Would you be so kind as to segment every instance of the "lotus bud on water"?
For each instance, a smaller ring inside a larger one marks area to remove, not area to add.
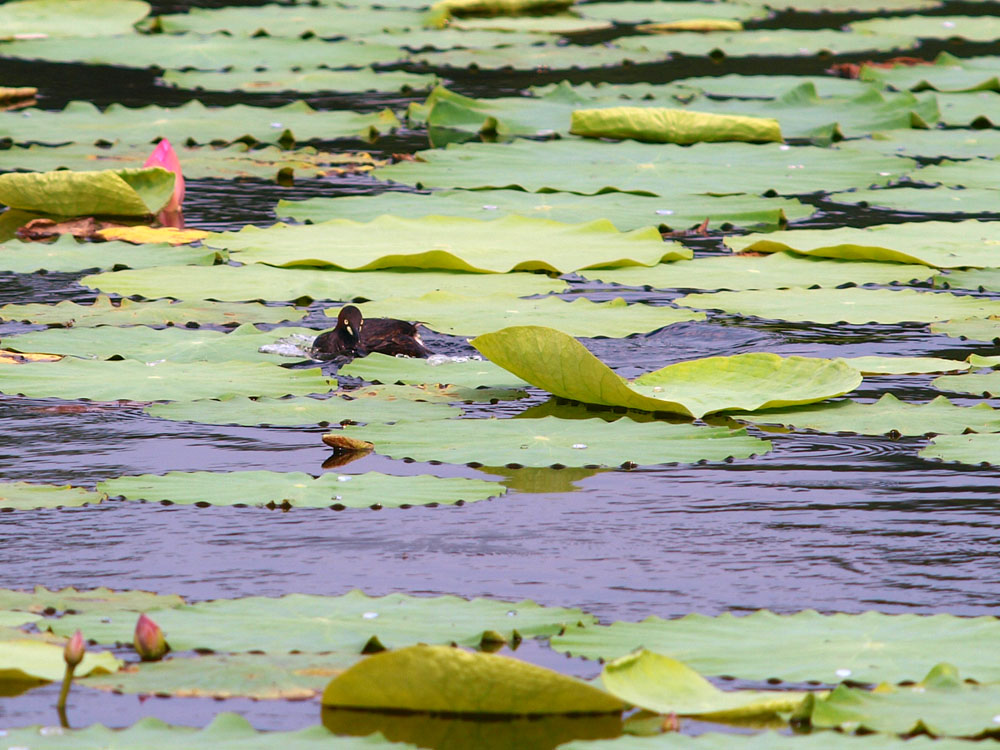
[[[80,630],[77,630],[69,640],[64,649],[64,660],[69,667],[75,668],[83,659],[86,651],[86,645]]]
[[[144,163],[143,167],[161,167],[175,174],[175,180],[173,196],[163,210],[169,212],[175,212],[181,210],[185,194],[185,184],[179,159],[168,139],[163,138]]]
[[[160,627],[150,618],[144,614],[140,614],[135,630],[133,643],[135,650],[140,657],[142,661],[158,661],[170,650]]]

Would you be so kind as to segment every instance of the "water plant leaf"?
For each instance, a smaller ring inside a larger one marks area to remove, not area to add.
[[[875,734],[862,737],[836,732],[824,732],[780,734],[772,730],[747,734],[730,732],[708,732],[695,736],[672,732],[650,736],[624,734],[614,739],[571,741],[559,746],[560,750],[961,750],[968,747],[968,740],[945,738],[934,739],[926,736],[905,739],[891,735]]]
[[[266,362],[164,362],[149,364],[133,360],[111,361],[93,361],[68,357],[55,363],[28,363],[20,366],[0,369],[0,392],[41,398],[86,399],[97,401],[130,400],[140,401],[173,400],[187,401],[199,398],[220,398],[236,396],[280,396],[294,394],[324,393],[335,387],[335,382],[322,376],[318,368],[310,370],[291,370]]]
[[[1000,35],[1000,19],[989,17],[950,15],[913,15],[890,18],[873,18],[852,22],[846,26],[852,31],[873,34],[899,34],[921,39],[963,39],[971,41],[992,41]]]
[[[989,223],[968,220],[959,222],[917,222],[871,226],[862,229],[847,227],[828,230],[796,230],[727,238],[726,243],[733,251],[762,253],[788,251],[824,257],[915,263],[941,268],[978,267],[995,265],[996,259],[996,246],[1000,239],[1000,231]]]
[[[513,323],[529,325],[542,323],[573,336],[606,337],[620,337],[657,330],[674,323],[704,319],[704,314],[695,314],[669,307],[627,303],[621,298],[599,303],[581,297],[571,302],[553,296],[524,299],[505,294],[478,296],[455,294],[448,291],[430,292],[418,298],[392,297],[359,305],[364,317],[404,317],[421,321],[433,330],[454,335],[470,336],[500,328]],[[334,317],[338,312],[331,309],[326,312]]]
[[[345,434],[374,443],[376,452],[391,457],[462,464],[471,463],[493,466],[616,466],[628,463],[643,465],[748,457],[769,452],[771,443],[748,436],[744,430],[658,422],[639,423],[625,418],[609,423],[602,419],[563,420],[554,416],[536,419],[501,419],[447,420],[436,423],[431,431],[422,423],[373,424],[363,427],[344,427]]]
[[[728,57],[764,56],[769,57],[803,57],[830,54],[839,55],[855,53],[881,53],[912,48],[916,36],[896,28],[880,30],[854,27],[851,34],[836,30],[820,29],[816,30],[766,29],[732,32],[716,32],[712,33],[682,32],[666,35],[625,37],[616,41],[623,50],[635,50],[661,55],[683,54],[689,56],[706,56],[717,52]]]
[[[380,298],[390,289],[393,296],[418,296],[444,289],[457,294],[488,296],[502,292],[524,296],[565,291],[566,282],[536,273],[496,274],[474,274],[438,271],[397,271],[341,272],[332,268],[280,268],[259,264],[240,266],[223,265],[206,268],[154,268],[140,272],[123,271],[82,277],[81,283],[99,290],[128,296],[137,295],[149,298],[168,297],[190,299],[209,299],[225,301],[260,300],[331,300],[348,301]],[[0,264],[4,256],[0,245]]]
[[[561,13],[542,16],[530,16],[453,19],[449,24],[449,28],[465,31],[476,30],[484,30],[514,32],[542,33],[562,36],[563,35],[599,32],[614,28],[610,22],[594,19],[585,18],[567,13]]]
[[[722,691],[685,664],[662,654],[643,649],[606,663],[601,674],[601,682],[605,689],[613,695],[637,707],[663,714],[694,715],[707,720],[734,720],[791,711],[801,704],[805,693],[790,691],[754,691],[748,690]]]
[[[968,361],[961,361],[937,357],[918,357],[869,355],[856,357],[840,358],[844,362],[856,369],[864,375],[892,375],[921,374],[962,371],[968,370],[973,365]]]
[[[371,9],[358,13],[346,6],[332,5],[292,7],[274,4],[255,6],[253,13],[242,12],[237,7],[204,8],[194,7],[185,13],[174,13],[157,16],[155,24],[159,32],[170,34],[193,32],[204,34],[223,32],[236,36],[300,37],[310,35],[328,39],[346,36],[356,37],[362,35],[387,31],[399,31],[421,27],[424,13],[416,9],[394,8]]]
[[[859,79],[902,90],[920,91],[927,90],[956,93],[986,90],[991,91],[1000,91],[1000,78],[996,73],[1000,59],[996,56],[960,58],[943,51],[934,60],[932,65],[909,65],[897,64],[887,67],[863,65],[859,75]]]
[[[35,586],[34,591],[24,591],[5,589],[0,589],[0,610],[20,610],[39,613],[64,612],[71,611],[75,613],[92,611],[125,610],[139,612],[147,610],[180,606],[185,602],[179,595],[163,595],[137,590],[116,591],[105,587],[84,590],[68,587],[58,590],[49,590],[41,586]]]
[[[757,143],[783,140],[779,124],[776,119],[724,115],[678,109],[629,107],[612,107],[597,109],[577,109],[572,114],[570,132],[577,135],[599,138],[631,139],[648,142],[689,144],[700,142],[743,141]]]
[[[252,322],[271,323],[299,320],[305,315],[304,311],[289,307],[270,307],[257,303],[224,303],[199,300],[173,302],[166,300],[139,302],[123,299],[114,304],[106,295],[99,295],[92,304],[84,305],[65,300],[54,305],[38,304],[8,304],[0,307],[0,319],[25,321],[54,325],[90,326],[107,325],[138,325],[231,324]]]
[[[933,165],[929,165],[914,174],[920,181],[930,183],[939,183],[949,186],[957,186],[969,189],[982,189],[990,192],[997,198],[997,177],[1000,173],[1000,160],[976,158],[965,161],[943,161]],[[996,210],[995,203],[991,209]]]
[[[99,215],[140,216],[154,215],[167,204],[173,194],[175,175],[161,167],[109,170],[86,172],[62,171],[39,173],[23,173],[11,172],[0,175],[0,203],[12,208],[63,216]]]
[[[455,270],[477,273],[502,273],[519,270],[563,273],[589,267],[649,266],[668,258],[691,257],[691,250],[680,245],[664,245],[660,234],[652,227],[621,233],[607,220],[597,220],[581,225],[512,216],[490,221],[437,216],[414,219],[381,216],[367,223],[338,219],[308,226],[277,225],[264,229],[249,226],[240,231],[221,233],[205,241],[209,245],[236,251],[240,262],[287,266],[291,265],[332,266],[349,270],[373,270],[389,268],[417,268]]]
[[[1000,372],[990,372],[985,374],[975,373],[970,373],[959,375],[946,375],[938,377],[931,383],[933,387],[943,390],[954,392],[976,394],[989,394],[1000,393]]]
[[[432,215],[461,216],[472,218],[517,214],[571,223],[581,223],[598,218],[608,219],[621,231],[652,225],[662,230],[678,230],[697,225],[707,218],[711,230],[725,225],[775,227],[811,215],[813,208],[794,199],[772,198],[745,195],[723,196],[707,196],[671,195],[669,199],[614,192],[590,196],[562,193],[535,194],[517,190],[441,190],[427,194],[395,192],[369,196],[320,197],[299,201],[280,200],[276,209],[277,216],[317,222],[335,218],[351,218],[357,221],[369,221],[382,214],[412,217]]]
[[[335,396],[325,400],[306,398],[278,399],[262,398],[258,399],[236,398],[219,401],[208,400],[151,405],[145,410],[152,416],[178,421],[187,421],[205,424],[231,424],[253,426],[273,425],[277,426],[324,425],[349,422],[373,423],[390,423],[400,421],[420,421],[452,418],[463,414],[459,408],[441,404],[432,404],[405,398],[347,398]]]
[[[377,71],[367,68],[358,70],[339,70],[313,69],[296,71],[288,70],[230,70],[225,72],[211,71],[166,71],[162,77],[164,81],[178,88],[211,91],[244,91],[250,93],[289,91],[303,92],[394,92],[407,93],[429,90],[439,81],[436,75],[411,73],[403,71]],[[326,6],[318,11],[328,12],[330,6]]]
[[[1000,436],[996,432],[987,434],[951,435],[943,435],[933,438],[928,446],[921,450],[918,455],[923,458],[936,458],[945,461],[969,464],[985,464],[1000,465]]]
[[[859,204],[909,213],[942,213],[967,214],[990,213],[996,211],[998,195],[997,190],[985,189],[953,189],[945,188],[931,189],[900,187],[888,189],[860,190],[831,194],[830,199],[836,203]]]
[[[596,713],[620,713],[626,706],[621,700],[589,684],[546,668],[500,655],[480,652],[472,653],[446,646],[414,645],[400,650],[376,654],[365,659],[332,680],[324,691],[321,699],[324,706],[503,716]]]
[[[29,510],[43,508],[73,507],[99,503],[106,497],[102,494],[78,487],[27,483],[28,482],[0,482],[0,510]],[[0,589],[0,608],[3,608],[3,591]]]
[[[954,159],[967,159],[976,157],[993,158],[997,153],[997,145],[1000,141],[1000,132],[989,130],[932,129],[934,130],[884,131],[873,133],[871,140],[852,141],[852,148],[879,153]]]
[[[604,45],[594,45],[587,48],[586,55],[582,56],[576,45],[551,44],[513,45],[489,48],[459,49],[461,48],[415,53],[408,56],[409,61],[426,65],[432,69],[471,68],[482,70],[501,69],[534,70],[544,67],[553,70],[588,69],[661,61],[662,54],[636,49],[623,49],[615,44]]]
[[[38,0],[13,0],[0,6],[0,40],[35,37],[82,37],[93,36],[102,37],[131,32],[134,24],[146,16],[150,9],[149,4],[140,0]]]
[[[99,482],[101,490],[112,496],[122,496],[127,500],[227,506],[236,505],[320,508],[337,506],[358,508],[461,503],[487,499],[501,495],[507,490],[497,483],[463,478],[441,478],[429,475],[402,477],[373,472],[359,475],[328,473],[316,478],[300,472],[286,473],[263,471],[217,472],[175,472],[165,474],[122,477]]]
[[[927,403],[910,403],[901,401],[888,392],[875,403],[863,403],[847,400],[832,403],[746,413],[732,413],[733,418],[760,424],[780,424],[801,429],[809,429],[825,432],[849,432],[868,435],[897,434],[901,435],[958,434],[970,430],[977,432],[1000,432],[1000,412],[983,402],[971,407],[957,406],[941,395]]]
[[[1000,302],[969,296],[961,296],[940,292],[920,292],[910,289],[897,290],[848,288],[850,289],[811,289],[761,290],[690,294],[675,301],[679,305],[703,309],[720,310],[737,315],[779,320],[862,324],[871,322],[890,323],[910,321],[927,322],[957,318],[1000,314]]]
[[[643,1],[627,0],[623,2],[590,2],[579,5],[574,9],[584,17],[612,21],[619,24],[663,23],[708,19],[717,19],[741,21],[766,18],[767,12],[762,5],[751,3],[737,5],[729,3],[699,3],[693,6],[688,2],[665,0],[651,3]]]
[[[0,682],[51,681],[62,679],[66,666],[63,656],[64,646],[32,639],[14,640],[0,640]],[[76,675],[82,677],[92,673],[114,672],[123,664],[111,652],[105,651],[95,652],[87,650],[83,659],[76,668]]]
[[[996,681],[1000,668],[979,656],[1000,642],[1000,623],[993,617],[961,617],[950,615],[892,615],[871,611],[856,615],[839,613],[826,616],[810,609],[787,616],[762,610],[742,617],[727,613],[714,617],[694,614],[668,621],[654,616],[637,623],[617,622],[609,626],[574,627],[550,640],[555,650],[589,658],[616,658],[641,647],[675,658],[701,674],[730,676],[753,680],[817,681],[834,684],[847,679],[858,682],[919,680],[933,665],[945,659],[978,681]]]
[[[385,648],[393,649],[418,643],[478,646],[486,632],[492,631],[510,642],[517,632],[522,637],[547,637],[576,622],[594,623],[595,619],[579,610],[542,606],[527,600],[516,602],[485,599],[466,600],[456,596],[416,597],[400,594],[372,598],[356,590],[338,597],[292,594],[277,598],[253,597],[207,601],[179,608],[152,610],[150,614],[167,635],[174,650],[209,649],[222,652],[263,651],[270,653],[348,651],[359,654],[374,636]],[[78,627],[100,643],[131,642],[135,616],[104,618],[94,615],[71,615],[47,622],[55,633],[74,632]]]
[[[496,364],[480,359],[448,360],[443,361],[393,357],[374,352],[364,358],[354,360],[339,369],[339,374],[360,378],[369,382],[388,384],[399,383],[413,385],[451,385],[469,388],[496,388],[519,389],[525,387],[527,383]]]
[[[1000,316],[989,316],[985,317],[965,318],[932,323],[931,332],[944,334],[950,337],[982,341],[993,341],[1000,337]]]
[[[849,283],[860,284],[884,284],[928,279],[933,271],[925,266],[894,263],[860,262],[816,258],[785,252],[779,252],[761,256],[746,254],[717,257],[703,257],[687,261],[679,261],[641,269],[603,269],[580,272],[584,278],[632,286],[646,286],[659,289],[704,289],[719,290],[774,289],[797,287],[834,287]]]
[[[804,83],[811,83],[819,97],[844,97],[857,96],[870,88],[868,84],[855,80],[824,76],[772,75],[745,75],[733,73],[721,76],[696,76],[678,80],[674,84],[680,89],[702,94],[712,97],[750,97],[774,99]],[[635,84],[627,98],[641,97],[651,92],[642,90],[648,86],[655,96],[667,88],[661,84]],[[626,89],[622,84],[597,84],[596,89],[604,88],[609,92]]]
[[[554,395],[578,401],[650,411],[674,412],[699,418],[710,412],[735,409],[754,410],[775,406],[821,401],[853,390],[861,381],[861,374],[842,362],[798,357],[783,358],[770,353],[754,353],[681,362],[641,376],[630,383],[619,376],[572,337],[550,328],[534,326],[517,326],[477,337],[470,343],[492,361]]]

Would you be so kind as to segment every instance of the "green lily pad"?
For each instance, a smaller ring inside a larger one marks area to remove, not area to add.
[[[503,292],[520,295],[532,295],[566,291],[566,282],[537,273],[497,274],[475,274],[435,271],[398,271],[343,272],[329,268],[278,268],[259,264],[238,267],[223,265],[206,268],[189,267],[164,269],[155,268],[137,272],[124,271],[87,276],[80,280],[82,284],[99,290],[128,296],[137,295],[149,298],[165,297],[235,301],[252,299],[275,300],[336,300],[345,301],[382,298],[388,290],[393,296],[418,296],[439,290],[446,290],[458,294],[487,296]],[[0,248],[0,263],[3,256]]]
[[[920,39],[964,39],[970,41],[992,42],[1000,36],[1000,19],[991,16],[927,15],[912,15],[892,18],[874,18],[858,21],[848,24],[847,28],[853,31],[868,34],[883,34],[904,35]]]
[[[947,375],[941,376],[932,381],[932,386],[941,390],[961,393],[980,394],[1000,394],[1000,372],[991,372],[986,374],[970,373],[959,375]]]
[[[620,713],[626,706],[621,700],[584,682],[526,662],[490,653],[471,653],[446,646],[415,645],[397,651],[385,652],[368,657],[332,680],[323,692],[322,701],[324,706],[506,716],[523,715],[602,713]]]
[[[572,741],[559,746],[561,750],[968,750],[968,740],[944,738],[936,739],[921,736],[907,739],[883,734],[860,737],[833,732],[816,732],[809,734],[781,734],[769,731],[751,734],[710,732],[694,736],[673,732],[651,736],[634,736],[626,734],[614,739],[592,741],[582,740]]]
[[[613,28],[611,22],[581,17],[567,13],[542,16],[532,16],[453,19],[449,24],[449,28],[463,31],[482,30],[529,33],[542,33],[556,35],[563,35],[600,32]]]
[[[83,488],[68,486],[59,486],[21,482],[0,482],[0,510],[28,510],[46,508],[74,507],[99,503],[106,497],[102,494],[90,491]]]
[[[891,263],[859,262],[813,258],[786,252],[779,252],[760,257],[747,254],[721,257],[703,257],[688,261],[679,261],[641,269],[614,269],[587,271],[580,273],[584,278],[632,286],[646,286],[658,289],[710,289],[714,290],[773,289],[796,287],[835,287],[846,283],[865,284],[886,284],[896,281],[926,280],[933,271],[925,266]]]
[[[955,664],[972,678],[980,681],[997,680],[1000,668],[980,656],[1000,643],[1000,623],[994,617],[959,617],[951,615],[891,615],[870,611],[859,615],[843,614],[823,615],[811,610],[783,616],[764,610],[740,617],[727,613],[713,618],[695,613],[672,621],[651,617],[639,623],[618,622],[608,626],[574,627],[550,640],[555,650],[589,658],[616,658],[641,647],[675,658],[701,674],[730,676],[752,680],[819,681],[833,684],[848,679],[858,682],[898,682],[918,679],[942,659]]]
[[[203,655],[196,658],[175,658],[158,662],[143,662],[128,665],[114,674],[89,677],[79,685],[117,693],[224,699],[243,696],[257,700],[307,700],[317,697],[329,681],[363,658],[357,654],[336,653],[330,654],[292,654],[235,654]]]
[[[581,223],[598,218],[608,219],[622,231],[653,225],[667,231],[687,228],[708,219],[708,228],[717,229],[724,225],[753,227],[761,225],[773,227],[811,215],[814,209],[796,200],[743,195],[727,196],[706,196],[672,195],[669,200],[616,192],[587,196],[565,193],[534,194],[518,190],[441,190],[428,194],[395,192],[369,196],[352,196],[332,198],[312,198],[302,201],[278,201],[277,216],[317,222],[335,218],[349,218],[359,221],[369,221],[385,213],[415,218],[431,215],[462,216],[472,218],[517,214],[571,223]]]
[[[590,267],[609,267],[633,265],[654,265],[662,260],[691,257],[691,250],[680,245],[664,245],[659,232],[650,227],[626,233],[618,232],[609,221],[599,220],[580,225],[513,216],[491,221],[437,216],[415,219],[381,216],[367,223],[338,219],[308,226],[275,225],[264,230],[251,226],[237,232],[227,232],[208,237],[205,244],[237,251],[239,262],[278,265],[333,266],[350,270],[373,270],[400,267],[453,270],[477,273],[503,273],[520,270],[562,273]]]
[[[621,49],[641,51],[662,55],[683,54],[687,56],[707,56],[717,51],[728,57],[776,56],[785,57],[807,57],[825,54],[839,55],[882,52],[910,49],[916,37],[896,28],[881,30],[855,28],[853,33],[824,29],[813,30],[765,29],[748,31],[703,33],[687,32],[653,36],[627,37],[617,40]]]
[[[983,269],[953,270],[943,274],[935,276],[933,280],[936,285],[951,289],[961,289],[977,291],[1000,291],[1000,268],[985,268]]]
[[[409,55],[409,61],[436,69],[463,68],[473,68],[483,70],[499,69],[536,70],[543,67],[552,70],[587,69],[599,69],[604,67],[655,62],[663,58],[662,54],[634,49],[625,49],[613,44],[588,46],[583,56],[576,45],[541,44],[525,45],[510,45],[501,47],[465,49],[449,49],[441,51],[421,52]]]
[[[970,220],[959,222],[927,222],[877,225],[861,229],[849,227],[827,230],[794,230],[727,238],[726,243],[733,251],[762,253],[788,251],[823,257],[915,263],[942,268],[954,268],[974,266],[992,266],[996,261],[996,246],[1000,241],[1000,230],[990,223]]]
[[[159,166],[150,168],[110,170],[86,172],[62,171],[39,173],[20,173],[12,172],[0,175],[0,203],[16,209],[41,212],[61,216],[101,215],[136,216],[155,215],[173,196],[175,174]]]
[[[405,93],[429,90],[439,81],[436,75],[410,73],[402,71],[377,72],[369,68],[358,70],[341,70],[337,71],[322,69],[294,71],[288,70],[233,70],[225,72],[209,71],[166,71],[162,77],[164,81],[178,88],[211,91],[243,91],[251,93],[292,91],[301,92],[396,92]],[[315,10],[329,11],[329,6]]]
[[[424,13],[413,9],[371,9],[361,12],[349,7],[325,4],[321,6],[286,6],[274,4],[257,6],[249,13],[238,7],[204,8],[193,7],[186,13],[176,13],[157,16],[155,23],[158,31],[169,34],[192,32],[204,34],[225,32],[234,36],[248,37],[266,35],[272,37],[301,37],[307,33],[322,38],[332,38],[347,35],[354,37],[364,34],[420,28]]]
[[[923,458],[935,458],[951,462],[957,462],[969,464],[985,464],[1000,465],[1000,434],[990,433],[988,434],[951,435],[943,435],[933,438],[928,446],[919,452],[919,456]]]
[[[86,590],[78,590],[72,587],[52,591],[37,585],[33,591],[20,591],[0,588],[0,610],[22,610],[41,613],[50,611],[79,613],[92,611],[123,610],[138,612],[154,609],[177,607],[185,603],[179,595],[161,595],[138,590],[124,591],[116,591],[103,587]]]
[[[1000,58],[988,57],[960,58],[943,51],[935,59],[932,65],[894,65],[888,68],[863,65],[859,75],[860,80],[873,82],[899,90],[923,91],[928,90],[955,93],[986,90],[1000,92],[1000,78],[997,74]]]
[[[214,250],[184,246],[176,247],[164,244],[135,245],[127,242],[79,243],[71,235],[62,235],[53,243],[11,241],[0,244],[0,270],[22,273],[30,273],[41,270],[64,272],[97,268],[108,269],[119,266],[138,268],[178,264],[212,265],[219,254]]]
[[[775,320],[862,324],[871,322],[892,323],[911,321],[928,322],[956,318],[1000,314],[1000,302],[971,296],[961,296],[940,292],[920,292],[909,289],[897,290],[851,288],[847,289],[816,289],[760,290],[690,294],[676,300],[678,305],[702,309],[721,310],[728,313]]]
[[[969,361],[961,361],[935,357],[873,356],[838,358],[865,375],[894,375],[921,374],[962,371],[968,370],[972,366]]]
[[[479,359],[447,360],[443,361],[393,357],[377,353],[373,353],[363,358],[353,360],[339,369],[339,374],[360,378],[370,382],[388,384],[399,383],[413,385],[435,384],[460,386],[467,388],[497,388],[520,389],[528,384],[504,369],[490,362]]]
[[[935,183],[941,183],[947,186],[956,186],[968,189],[980,189],[992,194],[995,200],[999,197],[997,187],[997,178],[1000,174],[1000,160],[994,159],[973,159],[966,161],[946,161],[926,167],[913,173],[914,177],[924,182]],[[998,210],[995,202],[989,210],[994,212]]]
[[[430,404],[411,399],[350,398],[338,397],[323,400],[302,397],[289,399],[259,399],[237,398],[220,401],[207,400],[153,405],[145,410],[152,416],[179,421],[187,421],[205,424],[234,424],[252,426],[264,425],[291,426],[342,423],[346,421],[368,423],[385,423],[442,419],[461,416],[461,409],[443,404]]]
[[[134,24],[149,14],[150,7],[148,3],[137,0],[59,0],[13,0],[0,5],[0,39],[12,39],[40,35],[44,37],[102,37],[131,32]]]
[[[21,612],[16,612],[0,610],[0,640],[14,640],[29,637],[23,630],[18,630],[21,626],[36,622],[40,620],[42,616]]]
[[[928,189],[900,187],[899,188],[868,190],[834,193],[829,197],[833,202],[849,204],[860,204],[910,213],[949,213],[964,214],[997,213],[999,196],[997,190],[983,189],[956,189],[946,188]]]
[[[127,500],[227,506],[238,505],[319,508],[341,506],[359,508],[461,503],[487,499],[501,495],[507,490],[497,483],[463,478],[441,478],[429,475],[403,477],[371,472],[360,475],[342,475],[328,473],[316,478],[300,472],[286,473],[263,471],[236,472],[169,472],[164,475],[149,475],[121,477],[100,482],[99,487],[111,496],[123,496]]]
[[[269,323],[298,320],[304,317],[305,312],[291,307],[269,307],[256,303],[245,304],[212,302],[199,300],[176,302],[165,300],[150,302],[139,302],[123,299],[114,305],[109,297],[100,294],[92,304],[82,305],[65,300],[54,305],[40,304],[8,304],[0,307],[0,319],[25,321],[54,325],[88,326],[109,325],[139,325],[230,324],[254,322]]]
[[[938,93],[934,96],[938,101],[941,116],[940,123],[949,127],[963,127],[972,128],[995,127],[1000,121],[1000,97],[995,91],[976,91],[956,94],[944,93]]]
[[[934,333],[944,334],[950,337],[990,342],[1000,338],[1000,316],[983,317],[959,319],[933,323],[930,330]]]
[[[364,317],[402,317],[421,321],[431,329],[454,335],[470,336],[490,331],[514,323],[528,325],[544,323],[569,335],[596,337],[620,337],[653,331],[675,323],[696,320],[704,320],[704,314],[689,314],[671,307],[636,304],[628,305],[622,297],[601,304],[582,297],[570,302],[552,296],[530,299],[520,299],[507,294],[484,296],[470,296],[441,291],[429,293],[419,298],[389,298],[360,305]],[[336,315],[336,311],[328,309],[328,314]]]
[[[817,729],[827,728],[860,733],[877,732],[906,735],[924,733],[934,736],[970,737],[997,731],[996,706],[1000,696],[1000,684],[979,685],[963,682],[954,666],[943,663],[935,666],[924,679],[915,685],[894,687],[882,684],[875,692],[840,685],[826,697],[812,696],[796,713],[796,718]]]
[[[344,428],[346,435],[373,442],[376,452],[396,458],[464,464],[543,466],[616,466],[629,463],[641,465],[741,458],[768,453],[771,443],[747,436],[745,431],[661,422],[638,423],[625,418],[609,423],[602,419],[563,420],[555,416],[537,419],[504,419],[448,420],[435,423],[432,431],[419,422]]]
[[[643,649],[612,661],[605,665],[601,675],[601,684],[613,695],[637,707],[663,714],[691,715],[710,720],[732,720],[771,715],[792,710],[802,703],[805,693],[789,691],[722,691],[686,665],[667,656]]]
[[[0,640],[0,682],[50,681],[61,680],[66,669],[66,664],[63,657],[64,646],[31,639],[22,640]],[[96,652],[88,651],[76,669],[75,675],[82,677],[92,673],[106,673],[116,671],[123,664],[111,652],[105,651]]]
[[[942,4],[940,0],[859,0],[803,0],[767,0],[766,6],[775,10],[782,10],[787,9],[805,13],[878,13],[882,11],[896,11],[917,10],[938,7]]]
[[[207,601],[175,609],[154,610],[148,613],[161,627],[173,650],[207,649],[232,652],[264,651],[269,653],[347,651],[359,654],[373,636],[384,647],[392,649],[417,643],[478,645],[489,630],[509,641],[518,633],[523,637],[548,637],[571,623],[596,621],[578,609],[543,607],[530,601],[513,602],[483,599],[468,600],[453,596],[415,597],[399,594],[371,598],[356,590],[338,597],[292,594],[278,598],[252,597],[239,599]],[[74,615],[47,622],[54,633],[71,633],[79,628],[98,643],[132,642],[134,616],[106,618],[95,615]]]
[[[577,109],[572,114],[570,132],[582,136],[600,138],[628,138],[646,142],[687,144],[702,142],[743,141],[757,143],[761,142],[782,141],[781,129],[776,119],[724,115],[666,108],[613,107],[597,109]]]
[[[768,12],[760,5],[749,3],[744,4],[722,3],[696,3],[661,0],[654,2],[628,0],[624,2],[590,2],[576,6],[575,10],[584,17],[612,21],[619,24],[658,23],[707,19],[747,20],[767,18]]]
[[[525,326],[509,328],[477,337],[471,343],[485,356],[536,386],[564,398],[578,401],[650,411],[674,412],[699,418],[711,412],[738,409],[751,410],[819,401],[851,391],[861,382],[861,374],[842,362],[798,357],[782,358],[776,354],[756,353],[681,362],[644,375],[630,382],[620,377],[572,337],[549,328]]]
[[[848,97],[860,95],[869,89],[869,85],[856,80],[837,78],[828,76],[762,75],[729,74],[721,76],[699,76],[681,79],[673,83],[678,87],[713,97],[753,97],[774,99],[799,86],[804,83],[811,83],[820,97]],[[635,91],[642,97],[641,88]],[[599,84],[611,88],[612,84]],[[658,90],[663,85],[654,85]],[[637,4],[645,5],[645,1]]]
[[[851,141],[852,148],[876,153],[956,159],[966,159],[976,157],[993,158],[998,153],[997,149],[1000,142],[1000,132],[989,130],[934,129],[934,130],[883,131],[873,134],[871,140]]]
[[[957,406],[942,396],[921,404],[903,402],[887,392],[875,404],[865,404],[847,400],[833,403],[747,413],[732,413],[733,418],[760,424],[780,424],[801,429],[809,429],[825,432],[849,432],[868,435],[897,434],[901,435],[956,434],[971,430],[978,432],[1000,432],[1000,412],[983,403],[970,407]]]
[[[188,401],[199,398],[220,398],[238,396],[279,396],[293,394],[325,393],[335,387],[336,381],[323,377],[318,368],[309,370],[291,370],[266,362],[163,362],[150,365],[135,360],[99,361],[66,358],[56,362],[28,363],[14,367],[0,368],[0,392],[39,398],[88,399],[96,401],[130,400],[141,401],[170,400]]]

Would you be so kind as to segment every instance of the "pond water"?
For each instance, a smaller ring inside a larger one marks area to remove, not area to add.
[[[335,595],[357,588],[371,594],[483,596],[582,608],[606,621],[767,609],[787,614],[811,607],[823,611],[994,614],[1000,604],[1000,469],[922,460],[915,455],[927,440],[749,429],[775,444],[767,456],[729,462],[584,472],[570,470],[510,471],[512,490],[500,499],[462,506],[384,510],[280,510],[159,506],[114,502],[98,507],[0,514],[1,587],[108,587],[180,594],[192,600],[298,592]],[[152,419],[130,405],[63,409],[67,402],[0,396],[0,479],[89,485],[112,476],[168,471],[263,469],[320,474],[329,452],[318,439],[324,430],[206,426]],[[927,325],[787,325],[710,312],[707,322],[675,325],[646,336],[584,342],[598,356],[626,377],[689,358],[760,351],[813,356],[909,355],[954,357],[1000,353],[999,348],[928,333]],[[276,200],[378,192],[386,188],[367,177],[306,181],[284,188],[261,181],[190,180],[186,224],[214,230],[273,223]],[[201,726],[221,709],[239,710],[259,728],[296,728],[316,722],[316,705],[242,701],[140,701],[133,697],[106,698],[81,691],[74,698],[76,714],[120,727],[146,714]],[[152,84],[152,75],[54,64],[28,71],[24,63],[0,60],[0,81],[13,85],[30,82],[46,90],[43,107],[60,108],[67,99],[173,104],[186,97]],[[84,274],[0,274],[0,302],[91,301],[95,294],[75,281]],[[496,478],[472,468],[396,461],[374,454],[351,465],[352,471]],[[890,392],[905,401],[924,401],[938,395],[927,376],[867,378],[858,396],[868,401]],[[0,720],[11,725],[50,721],[54,687],[0,703]],[[454,87],[461,92],[498,95],[564,75],[502,77],[466,73]],[[663,304],[680,295],[577,281],[569,294]],[[811,226],[862,225],[911,218],[821,204],[828,209]],[[667,69],[633,71],[634,81],[729,72],[737,65],[682,61]],[[518,655],[570,673],[593,677],[600,665],[560,656],[530,643]],[[550,400],[534,389],[528,400],[469,408],[470,416],[512,416]],[[377,148],[390,154],[426,147],[423,133],[403,133]],[[462,339],[429,333],[429,345],[452,355],[473,352]],[[314,97],[312,103],[336,107],[383,106],[388,102]],[[722,252],[715,236],[691,242],[698,256]],[[562,417],[594,416],[585,406],[552,404]],[[784,72],[818,73],[830,63],[812,59]],[[322,330],[328,320],[316,304],[304,324]],[[3,322],[0,338],[38,326]],[[241,96],[248,103],[280,104],[292,98]],[[574,77],[600,80],[600,70]]]

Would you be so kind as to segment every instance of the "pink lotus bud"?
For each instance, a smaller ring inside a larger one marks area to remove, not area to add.
[[[143,167],[154,167],[158,166],[174,173],[176,177],[173,196],[163,210],[168,211],[180,211],[185,195],[185,184],[179,159],[168,139],[163,138],[157,145],[144,164]]]
[[[159,626],[150,618],[140,613],[135,630],[133,643],[135,650],[140,657],[142,661],[159,661],[170,650],[163,633]]]
[[[86,645],[80,630],[77,630],[67,643],[64,649],[64,660],[69,668],[74,668],[83,660],[86,650]]]

